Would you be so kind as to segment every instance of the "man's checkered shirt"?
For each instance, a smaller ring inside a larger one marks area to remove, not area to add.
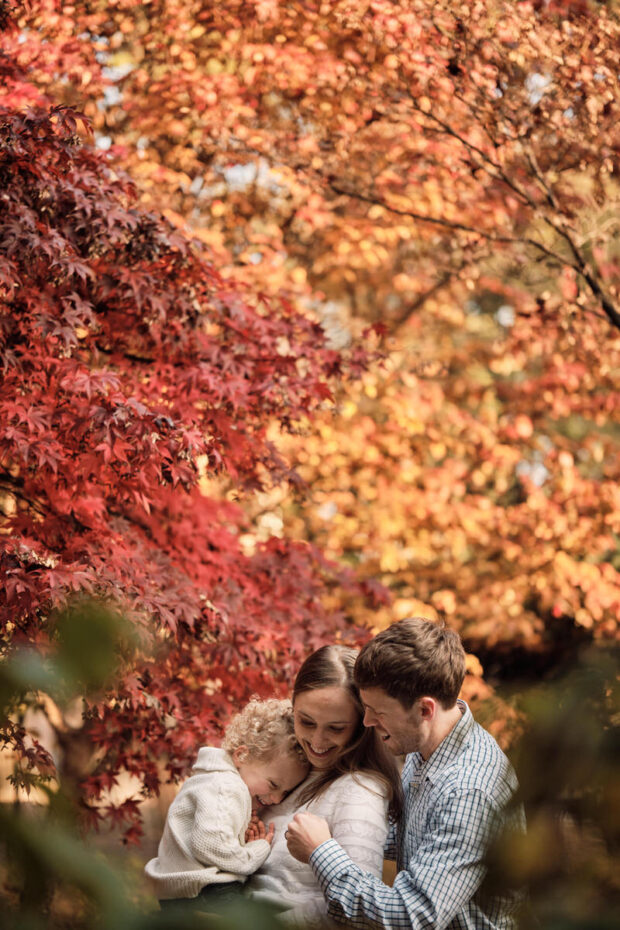
[[[311,854],[310,863],[328,903],[328,913],[333,920],[357,928],[382,928],[396,930],[514,930],[517,896],[491,897],[483,894],[480,887],[485,874],[484,859],[490,838],[504,818],[504,810],[517,788],[516,776],[509,762],[493,738],[475,722],[467,705],[460,701],[462,718],[425,763],[418,752],[407,756],[402,776],[405,801],[404,815],[388,836],[385,857],[397,860],[398,874],[391,888],[355,865],[334,840],[325,841]],[[522,813],[516,813],[517,827],[523,828]]]

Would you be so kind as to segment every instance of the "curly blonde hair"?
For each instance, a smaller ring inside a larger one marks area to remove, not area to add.
[[[246,747],[250,756],[257,759],[267,760],[280,753],[296,757],[299,761],[307,764],[308,760],[294,734],[294,723],[292,703],[287,699],[274,699],[265,700],[253,699],[237,714],[233,717],[226,728],[221,747],[231,754],[242,746]]]

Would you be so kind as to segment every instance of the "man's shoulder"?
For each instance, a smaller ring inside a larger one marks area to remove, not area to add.
[[[494,802],[504,806],[517,788],[517,779],[511,763],[492,735],[474,721],[466,741],[460,746],[460,750],[443,768],[437,775],[437,781],[443,792],[463,794],[475,791],[482,791]]]
[[[514,771],[508,758],[493,736],[479,724],[475,720],[471,733],[471,737],[467,747],[467,759],[478,769],[488,769],[491,777],[496,777],[499,773],[502,777],[511,772],[514,776]]]

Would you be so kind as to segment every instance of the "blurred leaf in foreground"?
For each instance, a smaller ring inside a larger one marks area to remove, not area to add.
[[[525,729],[514,756],[528,821],[527,835],[506,837],[490,852],[489,863],[491,881],[516,883],[529,889],[529,904],[521,925],[524,930],[536,925],[542,930],[607,930],[620,925],[620,686],[618,675],[620,649],[607,650],[591,649],[582,655],[577,665],[556,683],[540,685],[526,692],[520,700],[526,717]]]

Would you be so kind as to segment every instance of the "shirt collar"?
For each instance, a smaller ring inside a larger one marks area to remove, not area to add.
[[[457,703],[461,712],[461,717],[450,732],[433,752],[425,764],[421,774],[432,782],[438,771],[450,763],[461,753],[462,749],[469,739],[474,723],[474,718],[467,704],[459,699]]]

